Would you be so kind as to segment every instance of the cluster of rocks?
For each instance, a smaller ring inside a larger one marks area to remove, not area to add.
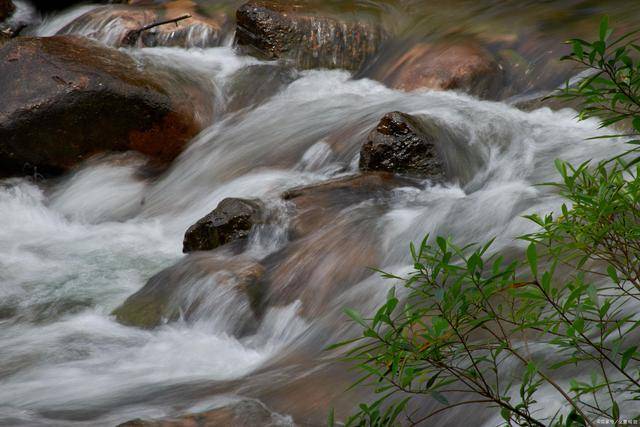
[[[208,47],[219,45],[226,34],[231,32],[231,21],[222,11],[207,17],[198,14],[193,2],[169,1],[158,6],[151,2],[130,0],[124,5],[101,6],[81,15],[63,28],[53,37],[15,37],[0,48],[0,92],[4,96],[0,108],[0,176],[38,173],[49,175],[63,173],[94,154],[103,152],[135,150],[162,164],[168,163],[180,153],[189,140],[213,121],[213,108],[206,98],[213,96],[213,87],[202,88],[203,82],[190,82],[182,75],[171,80],[171,70],[156,73],[124,51],[110,48],[126,45],[139,47],[154,46]],[[361,75],[377,78],[392,87],[406,90],[423,89],[458,89],[489,96],[501,80],[500,68],[491,54],[479,44],[468,43],[447,47],[422,44],[414,45],[399,58],[380,59],[379,53],[390,38],[379,24],[324,15],[288,2],[253,1],[242,5],[236,12],[236,43],[239,49],[251,54],[292,63],[297,68],[344,68]],[[384,118],[362,149],[361,170],[379,170],[435,177],[442,175],[432,139],[411,117],[396,112]],[[45,13],[77,2],[34,2]],[[0,0],[0,21],[6,19],[15,8],[11,0]],[[173,25],[153,25],[187,16]],[[74,36],[81,28],[88,37]]]
[[[191,2],[130,0],[95,8],[75,19],[52,37],[23,37],[13,34],[0,44],[0,177],[36,173],[52,176],[64,173],[92,156],[105,152],[136,150],[163,167],[176,158],[192,138],[214,121],[213,86],[170,69],[157,70],[119,47],[137,48],[158,46],[201,47],[219,46],[235,24],[225,13],[202,17]],[[258,200],[230,198],[221,201],[213,211],[193,224],[185,233],[182,251],[188,254],[181,262],[153,276],[141,290],[132,295],[112,313],[121,324],[148,329],[180,319],[190,321],[209,303],[203,294],[186,300],[179,298],[189,280],[224,273],[214,286],[228,288],[248,310],[230,333],[241,336],[256,330],[266,307],[302,300],[305,315],[315,315],[339,288],[362,280],[369,272],[353,266],[379,265],[380,255],[370,241],[372,233],[354,237],[351,217],[344,210],[374,198],[378,202],[367,207],[372,226],[385,209],[385,202],[396,188],[419,185],[423,180],[442,181],[450,178],[443,147],[434,129],[423,118],[396,111],[383,115],[361,143],[358,174],[288,191],[281,196],[292,210],[288,245],[259,262],[242,256],[243,249],[255,229],[269,220],[266,206]],[[485,98],[497,98],[506,76],[498,58],[477,40],[466,40],[449,44],[420,42],[397,47],[382,26],[365,20],[351,20],[319,14],[308,8],[288,2],[252,1],[237,9],[235,19],[236,46],[245,53],[289,64],[298,69],[340,68],[352,71],[357,76],[374,78],[399,90],[460,90]],[[203,415],[159,423],[136,420],[124,425],[183,425],[202,422],[243,423],[242,413],[249,407],[260,417],[270,420],[270,413],[252,402]],[[44,14],[77,2],[71,1],[33,1]],[[0,0],[0,22],[5,20],[16,10],[11,0]],[[331,263],[332,277],[314,277],[324,259]],[[88,38],[73,35],[89,27]],[[316,287],[301,286],[312,276]],[[155,25],[177,19],[176,26]],[[398,53],[381,56],[384,47]]]

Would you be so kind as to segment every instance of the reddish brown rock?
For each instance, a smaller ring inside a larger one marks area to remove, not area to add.
[[[503,73],[493,55],[476,42],[466,42],[465,43],[443,44],[418,43],[394,61],[391,66],[383,66],[381,71],[375,76],[391,87],[408,91],[419,89],[450,90],[461,90],[485,98],[495,98],[503,83]]]
[[[284,194],[283,198],[289,202],[292,208],[291,233],[292,242],[285,248],[264,260],[266,271],[264,282],[267,287],[265,304],[274,305],[289,304],[298,300],[302,302],[301,314],[312,317],[324,314],[327,306],[337,295],[372,274],[368,267],[379,265],[381,261],[377,235],[374,231],[379,219],[388,210],[388,202],[392,196],[392,190],[398,187],[415,185],[415,181],[383,173],[368,173],[337,179],[314,185],[292,189]]]
[[[76,34],[80,32],[111,46],[163,47],[181,47],[185,48],[198,47],[203,48],[217,46],[221,44],[227,24],[227,18],[225,14],[220,13],[213,17],[205,17],[196,13],[195,6],[192,2],[174,1],[162,7],[154,7],[144,8],[125,6],[107,6],[96,8],[82,15],[61,29],[57,34]],[[177,19],[188,15],[191,17],[172,23],[166,23],[141,31],[145,27],[174,19]]]
[[[174,265],[153,276],[144,287],[130,297],[113,312],[119,322],[125,325],[149,329],[154,328],[166,322],[172,322],[182,318],[187,321],[204,317],[210,318],[221,312],[232,329],[226,332],[242,335],[256,328],[260,314],[262,291],[258,282],[264,273],[263,267],[254,261],[238,257],[231,259],[219,254],[198,253],[190,255]]]
[[[119,425],[118,427],[256,427],[261,426],[282,427],[292,425],[282,419],[284,418],[272,413],[263,405],[257,401],[249,400],[244,400],[224,407],[203,413],[188,415],[179,418],[155,421],[151,420],[133,420]]]
[[[425,127],[412,116],[399,112],[393,112],[385,115],[374,130],[368,135],[367,140],[361,148],[359,168],[364,171],[382,171],[399,173],[438,180],[443,179],[446,173],[444,160],[435,139]]]
[[[383,31],[378,27],[365,22],[348,22],[311,14],[297,7],[270,2],[248,2],[240,7],[236,13],[237,23],[236,39],[239,46],[246,47],[248,51],[270,59],[291,59],[298,68],[342,68],[350,70],[357,70],[374,54],[385,37]]]
[[[39,173],[52,174],[63,172],[85,159],[99,152],[136,150],[161,162],[168,162],[175,158],[195,135],[210,122],[212,115],[209,88],[178,78],[173,79],[170,72],[158,73],[144,71],[139,64],[126,54],[85,39],[67,36],[57,36],[46,38],[22,37],[14,39],[0,49],[0,91],[4,99],[0,106],[0,174],[7,175],[31,172],[36,168]]]
[[[221,45],[229,26],[229,21],[227,15],[223,13],[218,13],[213,16],[202,16],[196,12],[196,4],[190,1],[174,1],[165,5],[161,18],[165,20],[178,18],[189,14],[190,18],[181,20],[175,25],[163,25],[142,33],[140,40],[141,45],[151,47],[158,46],[191,48],[192,47],[204,48],[217,46]]]
[[[80,33],[94,39],[111,46],[122,46],[127,35],[131,32],[136,31],[159,20],[159,15],[155,10],[147,9],[130,8],[125,6],[102,6],[89,11],[75,19],[58,31],[57,35],[71,35]]]

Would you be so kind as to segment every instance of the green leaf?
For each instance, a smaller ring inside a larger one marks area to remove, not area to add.
[[[510,422],[511,418],[511,413],[509,410],[509,409],[502,407],[500,413],[502,417],[505,421]]]
[[[635,353],[637,349],[637,346],[634,346],[627,349],[627,350],[622,353],[621,366],[622,370],[623,368],[624,370],[628,363]]]
[[[619,284],[620,282],[619,278],[618,277],[616,269],[612,266],[610,264],[607,268],[607,272],[609,276],[613,281],[614,283]]]
[[[612,417],[615,422],[616,422],[619,420],[620,416],[620,412],[618,404],[614,401],[612,404]]]
[[[578,59],[582,60],[584,56],[584,53],[582,45],[579,41],[575,40],[572,42],[573,46],[573,51],[577,58],[580,58]]]
[[[439,392],[437,391],[431,391],[430,395],[437,401],[442,404],[445,405],[449,405],[449,402],[446,397]]]
[[[335,425],[334,413],[334,409],[332,407],[328,415],[327,424],[328,427],[334,427]]]
[[[598,292],[596,287],[594,284],[590,284],[587,288],[587,292],[589,299],[595,306],[599,306],[599,301]]]
[[[529,266],[534,277],[537,277],[538,271],[538,260],[536,247],[534,243],[531,243],[527,249],[527,253],[526,253]]]
[[[352,309],[348,308],[347,307],[344,311],[346,315],[350,317],[353,320],[362,326],[368,329],[368,326],[360,314],[360,313]]]
[[[607,37],[608,29],[609,19],[607,15],[604,15],[601,20],[599,30],[599,40],[603,42],[605,41]]]

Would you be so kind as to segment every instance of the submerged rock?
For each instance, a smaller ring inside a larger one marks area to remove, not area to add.
[[[72,21],[60,30],[57,34],[82,34],[111,46],[163,47],[202,48],[219,46],[224,36],[224,29],[227,24],[226,15],[221,13],[213,17],[205,17],[198,14],[189,7],[180,2],[176,2],[176,6],[164,8],[154,7],[144,8],[124,6],[104,6],[91,10]],[[143,27],[186,16],[191,16],[178,22],[159,25],[144,31],[140,31]]]
[[[162,16],[162,19],[175,19],[189,13],[191,17],[180,21],[176,24],[163,25],[141,33],[140,40],[140,46],[153,47],[162,46],[166,47],[201,48],[215,47],[221,45],[225,36],[228,23],[227,15],[222,13],[217,14],[213,17],[206,17],[199,15],[192,11],[187,9],[173,8],[168,8]]]
[[[15,10],[15,6],[12,1],[13,0],[0,0],[0,22],[4,21],[6,19],[12,15]]]
[[[91,10],[81,15],[69,23],[58,31],[57,35],[72,35],[76,34],[85,36],[99,41],[110,46],[122,46],[128,34],[154,22],[158,21],[159,17],[156,11],[151,9],[144,9],[132,8],[124,6],[102,6]]]
[[[371,131],[361,149],[359,168],[364,171],[382,171],[406,174],[424,178],[441,179],[445,177],[445,164],[434,137],[413,117],[407,114],[399,112],[391,112],[384,116],[375,129]]]
[[[353,22],[341,21],[333,18],[308,14],[295,7],[271,2],[248,2],[240,7],[236,12],[237,24],[236,37],[238,45],[248,47],[250,51],[270,59],[286,59],[293,60],[296,66],[302,68],[342,68],[350,70],[358,70],[377,50],[385,37],[383,31],[377,26],[364,22]]]
[[[468,41],[463,43],[444,44],[418,43],[392,62],[392,66],[384,65],[374,76],[393,88],[409,91],[419,89],[450,90],[459,90],[485,98],[496,99],[504,83],[504,75],[498,63],[492,54],[478,43]]]
[[[183,245],[183,252],[206,251],[214,249],[222,245],[248,237],[253,226],[261,221],[262,207],[259,201],[233,198],[228,198],[221,201],[217,207],[209,214],[190,227],[185,234]]]
[[[66,36],[45,37],[18,37],[0,48],[0,92],[3,98],[0,104],[0,175],[19,174],[36,169],[38,173],[53,174],[63,172],[85,159],[99,152],[136,150],[163,163],[173,160],[191,139],[211,120],[213,109],[207,91],[199,83],[181,78],[173,78],[170,72],[158,73],[145,72],[139,64],[125,53],[81,38]]]
[[[243,400],[220,408],[201,413],[183,416],[178,418],[153,421],[137,419],[119,425],[118,427],[189,427],[194,426],[227,427],[255,427],[259,426],[282,427],[289,427],[294,424],[285,417],[271,412],[262,403],[252,400]]]
[[[219,319],[229,329],[225,332],[241,335],[256,328],[258,323],[262,292],[258,282],[264,273],[262,266],[256,262],[248,259],[235,258],[231,259],[225,254],[212,255],[204,253],[189,255],[183,260],[152,277],[141,290],[132,295],[119,307],[113,312],[118,322],[128,326],[133,326],[148,329],[154,328],[164,323],[175,321],[182,318],[186,321]]]
[[[301,315],[312,317],[323,315],[337,295],[353,286],[372,273],[367,267],[380,265],[381,257],[377,225],[387,210],[395,188],[416,185],[416,181],[386,173],[373,172],[339,178],[317,184],[292,189],[283,194],[291,209],[291,223],[290,243],[283,249],[270,255],[262,262],[266,270],[264,281],[267,286],[264,305],[287,305],[297,301],[302,302]]]

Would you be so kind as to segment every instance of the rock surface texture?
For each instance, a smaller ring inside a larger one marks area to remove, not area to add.
[[[390,65],[385,64],[374,76],[393,88],[408,91],[420,89],[447,90],[460,90],[484,98],[497,98],[504,84],[504,74],[499,64],[490,52],[476,42],[470,41],[462,43],[445,43],[433,44],[424,42],[416,44],[400,56],[395,58]]]
[[[214,249],[228,243],[247,238],[253,226],[261,221],[261,206],[258,201],[233,198],[228,198],[221,201],[217,207],[209,214],[190,227],[185,234],[183,245],[183,252],[205,251]]]
[[[158,421],[144,420],[137,419],[120,424],[118,427],[225,427],[256,427],[260,426],[281,427],[287,427],[292,424],[283,417],[272,413],[260,403],[252,400],[244,400],[233,404],[207,412],[185,416],[175,419]]]
[[[362,171],[382,171],[391,172],[438,180],[443,179],[446,173],[444,160],[441,155],[434,137],[413,117],[407,114],[399,112],[391,112],[384,116],[375,129],[371,131],[361,149],[359,166]]]
[[[205,17],[198,14],[191,8],[178,1],[175,7],[133,7],[124,5],[112,6],[104,6],[93,9],[78,17],[57,32],[61,35],[80,33],[110,46],[161,47],[203,48],[217,46],[221,44],[227,24],[227,16],[221,13],[213,17]],[[139,31],[145,27],[175,19],[182,18],[187,15],[191,17],[172,23],[167,23],[142,31]]]
[[[190,255],[175,265],[164,270],[152,277],[143,288],[131,296],[113,312],[119,322],[125,325],[149,329],[181,319],[187,321],[205,319],[226,318],[230,334],[241,335],[256,328],[260,314],[261,292],[259,281],[264,273],[262,266],[254,261],[240,258],[231,260],[203,253]]]
[[[270,59],[291,59],[298,68],[342,68],[350,70],[357,70],[374,54],[385,37],[383,31],[378,27],[365,22],[349,22],[305,13],[292,6],[286,6],[271,2],[249,2],[240,7],[236,13],[237,23],[236,39],[239,45]]]
[[[170,73],[145,72],[140,64],[124,53],[84,39],[68,36],[46,37],[21,37],[12,40],[0,49],[0,92],[4,100],[0,105],[0,174],[5,176],[32,172],[56,174],[67,170],[86,158],[100,152],[136,150],[161,162],[167,162],[175,158],[189,141],[211,120],[213,107],[208,96],[200,86],[169,78]]]

